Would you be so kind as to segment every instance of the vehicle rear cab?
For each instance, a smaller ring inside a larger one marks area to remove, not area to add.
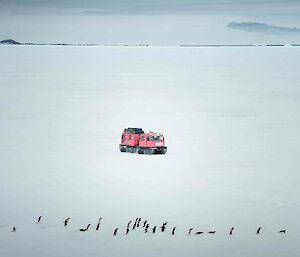
[[[154,132],[148,132],[150,133],[145,133],[140,135],[138,150],[138,153],[141,154],[153,154],[157,153],[164,154],[167,152],[167,148],[165,145],[165,140],[163,134]]]
[[[119,148],[121,152],[136,152],[137,148],[139,144],[140,135],[144,133],[144,131],[140,128],[126,128],[122,133],[121,140],[121,144],[119,144]]]

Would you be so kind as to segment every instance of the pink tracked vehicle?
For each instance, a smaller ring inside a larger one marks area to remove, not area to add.
[[[126,152],[135,153],[136,151],[140,154],[165,154],[167,151],[167,146],[165,146],[165,142],[163,134],[159,133],[152,132],[146,133],[140,128],[125,128],[122,134],[121,140],[121,144],[119,144],[119,148],[121,152]]]

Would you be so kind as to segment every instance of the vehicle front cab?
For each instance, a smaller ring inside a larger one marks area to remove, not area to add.
[[[163,134],[159,133],[150,132],[148,133],[142,134],[140,135],[139,144],[139,153],[146,153],[150,154],[157,153],[163,153],[163,154],[167,152],[167,148],[165,145],[165,140]]]

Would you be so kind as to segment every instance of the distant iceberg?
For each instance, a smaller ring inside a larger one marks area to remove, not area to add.
[[[226,26],[232,29],[241,30],[249,32],[254,32],[266,34],[280,34],[284,35],[291,34],[300,34],[300,28],[292,27],[282,27],[273,25],[265,24],[267,23],[251,22],[240,22],[242,23],[235,22],[231,22]]]

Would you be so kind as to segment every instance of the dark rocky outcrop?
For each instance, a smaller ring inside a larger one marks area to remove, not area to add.
[[[0,41],[0,44],[5,44],[14,45],[18,45],[22,44],[14,40],[10,39],[7,39],[5,40]]]

